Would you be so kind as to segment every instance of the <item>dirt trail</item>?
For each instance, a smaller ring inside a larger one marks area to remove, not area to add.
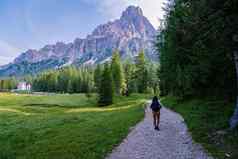
[[[109,159],[214,159],[209,156],[204,150],[201,145],[195,144],[192,140],[191,136],[188,131],[183,119],[180,115],[172,111],[165,108],[161,108],[161,114],[160,131],[156,131],[153,129],[151,112],[149,108],[144,111],[146,112],[144,120],[137,125],[129,134],[125,140],[106,158]]]

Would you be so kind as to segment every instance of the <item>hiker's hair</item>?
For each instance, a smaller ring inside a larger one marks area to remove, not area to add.
[[[158,102],[158,97],[156,96],[153,97],[153,102]]]

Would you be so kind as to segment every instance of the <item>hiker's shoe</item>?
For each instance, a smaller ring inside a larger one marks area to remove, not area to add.
[[[158,130],[158,127],[157,126],[153,129]]]

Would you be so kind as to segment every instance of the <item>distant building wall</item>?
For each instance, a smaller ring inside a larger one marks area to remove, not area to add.
[[[19,82],[17,86],[17,90],[18,90],[27,91],[25,90],[30,91],[31,89],[31,84],[26,82]]]

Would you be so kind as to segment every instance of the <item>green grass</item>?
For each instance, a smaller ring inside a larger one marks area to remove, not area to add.
[[[112,150],[115,145],[119,144],[128,133],[129,129],[142,119],[144,114],[142,106],[144,105],[147,97],[140,95],[133,95],[127,98],[125,97],[117,97],[115,100],[115,104],[104,108],[100,108],[96,106],[96,95],[93,95],[89,98],[83,94],[69,95],[36,96],[30,95],[0,94],[0,159],[85,159],[99,159],[103,158]]]
[[[229,126],[228,123],[230,117],[231,117],[234,108],[232,103],[226,103],[223,101],[217,101],[205,99],[194,99],[182,101],[174,97],[162,97],[162,103],[167,107],[181,114],[184,118],[193,137],[195,141],[202,144],[211,154],[217,158],[222,159],[228,158],[233,159],[238,159],[238,131],[236,130],[232,131],[228,131]],[[230,157],[225,156],[229,153]]]

